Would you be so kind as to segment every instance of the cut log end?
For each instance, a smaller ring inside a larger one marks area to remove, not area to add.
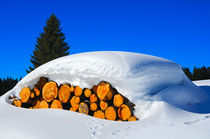
[[[112,92],[110,84],[105,82],[102,82],[98,85],[97,90],[97,96],[98,96],[100,100],[111,100],[113,96],[113,92]]]
[[[49,108],[49,104],[44,100],[42,100],[39,105],[40,110],[41,109],[45,109]]]
[[[29,100],[31,93],[30,89],[28,87],[24,87],[19,94],[20,98],[23,103],[25,103]]]
[[[77,112],[75,111],[77,110],[72,107],[70,107],[70,111],[72,111]]]
[[[99,110],[98,110],[96,111],[95,111],[93,116],[97,118],[104,119],[105,119],[105,115],[103,111]]]
[[[58,92],[59,100],[63,103],[67,103],[70,97],[71,93],[70,94],[71,91],[71,87],[70,89],[69,85],[65,84],[64,85],[60,85],[62,86],[60,87]]]
[[[117,116],[116,112],[113,106],[109,106],[105,111],[105,115],[106,119],[111,120],[116,120]]]
[[[77,110],[79,107],[80,97],[73,96],[70,101],[71,107],[75,110]]]
[[[43,88],[42,91],[42,93],[43,99],[47,101],[47,102],[51,102],[54,98],[57,98],[58,90],[57,84],[55,82],[51,81],[47,83],[46,83]]]
[[[96,94],[92,94],[90,97],[90,102],[92,103],[97,102],[98,98],[97,98]]]
[[[77,97],[76,95],[75,99],[75,103],[78,104],[80,103],[80,97]]]
[[[16,102],[17,106],[16,104],[17,107],[21,107],[22,103],[20,99],[17,99],[17,104]]]
[[[98,105],[95,103],[91,103],[90,106],[90,110],[92,111],[96,111],[98,109]]]
[[[33,91],[30,96],[31,99],[34,99],[35,97],[35,93]]]
[[[72,86],[71,85],[70,90],[71,93],[74,92],[74,86]]]
[[[51,105],[50,108],[55,109],[63,109],[62,104],[59,100],[53,100]]]
[[[100,101],[100,106],[101,110],[106,110],[108,106],[108,103],[104,101]]]
[[[76,86],[74,90],[75,97],[76,96],[81,96],[82,92],[82,88],[81,88],[78,86]]]
[[[84,94],[86,98],[89,98],[91,95],[91,90],[89,89],[85,89]]]
[[[120,119],[124,120],[124,121],[129,119],[131,116],[131,111],[129,107],[127,105],[123,104],[119,107],[118,111],[118,115]]]
[[[127,120],[130,121],[137,121],[137,120],[136,116],[132,116]]]
[[[87,115],[89,111],[88,105],[86,103],[82,102],[81,102],[79,106],[79,112]]]
[[[39,89],[37,88],[39,87],[34,87],[34,91],[36,96],[39,97],[40,95],[41,94]]]
[[[13,103],[12,104],[16,106],[17,106],[17,100],[13,100]]]
[[[123,97],[119,94],[118,94],[114,95],[114,97],[113,103],[116,107],[120,107],[120,105],[122,105],[124,101]]]

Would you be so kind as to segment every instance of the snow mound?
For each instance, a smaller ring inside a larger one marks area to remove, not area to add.
[[[185,110],[196,113],[209,113],[210,111],[210,94],[204,90],[197,87],[181,86],[174,86],[163,90],[157,94],[157,97],[162,98],[160,99],[166,102],[184,110]]]
[[[136,104],[136,115],[143,118],[142,112],[144,109],[148,109],[152,102],[142,100],[150,100],[152,96],[156,94],[162,90],[174,85],[187,86],[196,86],[187,78],[179,65],[171,61],[161,58],[142,54],[126,52],[105,52],[93,52],[77,54],[63,57],[49,62],[39,67],[29,74],[18,83],[10,92],[18,95],[21,89],[26,86],[33,87],[41,76],[47,77],[51,80],[55,81],[59,84],[66,82],[68,82],[73,85],[78,85],[84,88],[90,88],[94,85],[102,81],[107,81],[111,83],[119,92],[125,96],[134,103]]]
[[[12,139],[16,138],[20,139],[25,138],[50,138],[54,139],[59,138],[88,138],[92,139],[97,138],[148,138],[167,139],[188,138],[195,139],[200,138],[205,139],[209,139],[210,118],[210,114],[199,114],[210,112],[210,86],[202,86],[198,87],[191,82],[184,74],[181,67],[177,64],[168,60],[152,56],[141,54],[125,52],[91,52],[67,56],[51,61],[41,66],[22,79],[15,87],[0,98],[0,110],[1,116],[0,123],[0,138]],[[127,97],[131,101],[136,104],[136,110],[135,115],[142,120],[134,122],[119,122],[104,120],[78,113],[69,111],[53,109],[28,109],[18,108],[8,104],[8,95],[12,93],[18,95],[21,89],[26,86],[33,87],[41,76],[47,77],[51,80],[53,80],[60,84],[66,82],[83,87],[89,88],[103,80],[110,82],[119,92]],[[206,81],[204,85],[210,85],[210,81]],[[201,84],[199,81],[195,84]]]

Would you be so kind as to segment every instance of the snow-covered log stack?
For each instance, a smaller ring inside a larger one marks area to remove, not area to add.
[[[32,109],[50,108],[57,109],[62,109],[69,110],[85,114],[99,118],[103,119],[119,121],[135,121],[138,119],[134,115],[134,107],[135,105],[131,102],[124,96],[117,91],[110,83],[103,81],[98,84],[94,86],[90,89],[86,88],[83,89],[78,86],[72,86],[68,83],[62,84],[58,87],[57,83],[53,81],[49,81],[48,78],[41,77],[33,89],[28,88],[30,87],[25,87],[20,91],[19,96],[20,99],[14,98],[10,98],[13,99],[13,105],[20,107]]]

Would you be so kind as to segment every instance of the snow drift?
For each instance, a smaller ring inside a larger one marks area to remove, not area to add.
[[[48,77],[51,80],[53,80],[59,84],[66,82],[86,88],[91,88],[93,85],[105,80],[109,82],[121,93],[137,105],[137,116],[141,117],[140,116],[140,109],[138,105],[142,105],[142,102],[139,100],[149,99],[154,95],[164,89],[174,85],[188,85],[193,86],[193,84],[187,79],[180,66],[173,62],[160,58],[152,56],[134,53],[124,52],[92,52],[88,53],[85,53],[67,56],[54,60],[43,65],[38,68],[29,74],[19,82],[11,92],[18,95],[21,89],[26,86],[33,87],[39,78],[42,76]]]
[[[171,61],[156,57],[142,54],[123,52],[89,52],[67,56],[51,61],[39,67],[25,77],[11,90],[1,97],[0,104],[1,112],[5,112],[2,117],[9,120],[12,116],[7,117],[7,115],[14,114],[18,115],[25,126],[30,120],[28,117],[35,115],[39,117],[44,116],[41,122],[46,123],[46,121],[53,121],[53,118],[58,118],[62,121],[54,123],[59,127],[80,128],[79,125],[84,127],[81,128],[84,134],[77,137],[93,138],[97,137],[110,138],[129,137],[138,138],[139,135],[144,138],[151,137],[151,130],[158,128],[154,133],[159,138],[168,138],[167,134],[163,135],[158,131],[165,130],[172,134],[174,134],[173,129],[181,133],[174,136],[174,138],[183,137],[201,137],[206,138],[210,135],[204,130],[198,133],[194,133],[188,136],[188,132],[193,132],[197,129],[201,130],[210,126],[210,121],[208,115],[196,114],[194,113],[206,113],[210,112],[209,102],[209,93],[199,88],[195,85],[187,78],[179,65]],[[102,81],[109,81],[117,90],[131,101],[136,104],[136,110],[135,114],[140,120],[136,122],[127,123],[107,121],[69,111],[51,110],[31,110],[16,108],[7,103],[8,101],[7,96],[12,93],[18,95],[21,89],[26,86],[33,87],[41,76],[47,77],[51,80],[55,81],[59,84],[66,82],[86,88],[90,88],[95,84],[97,84]],[[184,127],[204,120],[209,122],[205,125],[199,126],[194,129]],[[43,131],[38,131],[38,135],[35,135],[29,131],[27,137],[35,138],[44,135]],[[62,129],[57,129],[57,133],[53,133],[50,137],[54,138],[59,137],[62,132]],[[45,125],[41,124],[45,130],[53,128],[51,125]],[[68,131],[62,134],[63,138],[68,138]],[[16,116],[11,122],[20,123]],[[2,125],[0,129],[7,125],[6,122],[1,121]],[[40,123],[39,119],[35,119],[32,123]],[[38,130],[40,126],[35,124],[34,129]],[[76,122],[85,122],[85,125],[80,124],[76,124]],[[73,130],[71,134],[76,134],[79,132]],[[17,135],[22,137],[23,134],[17,132]],[[52,118],[47,119],[50,114]],[[104,129],[102,133],[98,131]],[[18,128],[23,128],[23,126],[19,126]],[[12,110],[7,112],[6,109]],[[24,119],[23,113],[26,115]],[[85,129],[89,129],[88,133]],[[8,137],[12,138],[12,136],[4,136]],[[187,133],[182,133],[184,131]]]

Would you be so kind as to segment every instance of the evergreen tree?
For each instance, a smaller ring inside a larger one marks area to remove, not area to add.
[[[0,96],[4,94],[8,91],[12,89],[18,82],[20,79],[21,81],[21,77],[18,81],[18,79],[14,79],[10,77],[9,77],[2,79],[0,77]]]
[[[200,80],[201,78],[201,73],[199,68],[194,67],[193,72],[193,80]]]
[[[207,71],[210,77],[210,66],[209,68],[208,66]]]
[[[192,80],[192,74],[189,69],[188,66],[187,68],[183,68],[183,70],[187,77],[191,80]]]
[[[200,78],[205,79],[209,79],[209,74],[207,69],[204,65],[202,68],[201,66],[201,73],[202,77]]]
[[[65,56],[69,54],[69,50],[70,46],[65,41],[65,37],[63,33],[61,32],[62,30],[60,27],[60,22],[54,14],[52,14],[48,20],[47,18],[46,26],[44,26],[44,33],[41,33],[39,38],[37,38],[37,42],[35,46],[35,50],[33,51],[33,55],[31,55],[31,62],[33,66],[34,67],[29,66],[29,70],[26,70],[27,72],[28,73],[32,71],[36,68],[45,63],[51,60],[55,59],[59,57]]]

